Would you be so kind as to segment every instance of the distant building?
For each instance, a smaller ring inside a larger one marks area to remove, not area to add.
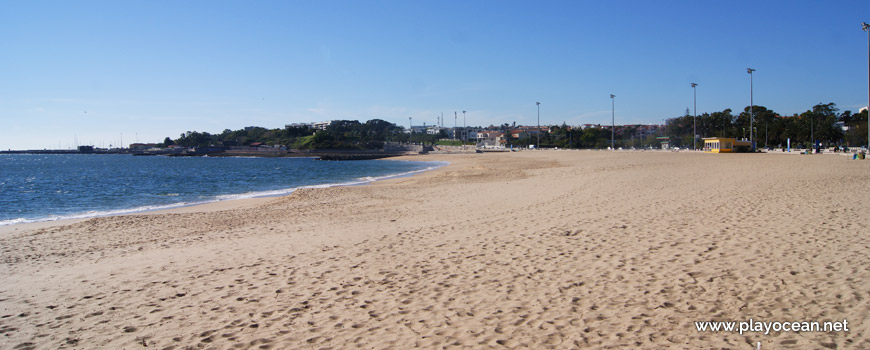
[[[478,146],[486,148],[503,148],[506,142],[504,138],[504,133],[499,131],[482,131],[477,133],[478,137]]]
[[[325,130],[330,126],[334,124],[336,122],[333,120],[331,121],[325,121],[312,123],[312,127],[317,130]]]
[[[671,145],[671,138],[668,136],[663,136],[661,137],[656,137],[656,139],[661,145],[661,149],[669,149]]]
[[[146,150],[156,148],[160,148],[164,145],[163,144],[151,143],[133,143],[129,145],[129,149],[132,150]]]
[[[285,124],[285,129],[298,128],[304,128],[309,129],[313,128],[313,123],[293,123],[289,124]]]
[[[441,128],[446,132],[448,139],[461,140],[465,140],[474,141],[480,139],[479,133],[481,130],[481,128],[475,127],[457,127],[453,128]]]
[[[524,139],[530,137],[531,133],[530,133],[524,129],[513,129],[511,130],[510,131],[511,137],[515,139]]]
[[[708,153],[725,153],[746,152],[750,152],[752,142],[744,140],[739,140],[732,138],[726,138],[712,137],[710,138],[704,138],[704,151]]]
[[[414,126],[412,125],[410,130],[414,133],[418,133],[416,134],[422,133],[426,133],[427,131],[427,127],[422,125],[418,125]],[[409,132],[407,128],[405,132]]]

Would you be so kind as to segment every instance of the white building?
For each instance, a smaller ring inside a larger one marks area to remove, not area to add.
[[[322,122],[318,122],[312,123],[312,127],[315,129],[320,130],[326,130],[326,128],[333,124],[336,121],[320,121]]]
[[[412,125],[410,130],[414,133],[426,133],[427,130],[427,126],[419,125],[415,125],[417,126]],[[405,129],[405,132],[408,132],[408,129]]]
[[[312,123],[292,123],[290,124],[285,124],[285,128],[287,129],[292,128],[312,128]]]

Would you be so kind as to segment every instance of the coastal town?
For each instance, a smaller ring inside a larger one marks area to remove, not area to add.
[[[514,122],[486,126],[459,126],[456,119],[452,126],[439,116],[434,123],[413,124],[411,116],[406,127],[379,119],[362,122],[355,120],[333,120],[305,123],[288,123],[283,128],[271,129],[254,126],[214,133],[189,131],[174,139],[167,137],[160,143],[132,143],[125,147],[96,147],[92,145],[77,145],[73,149],[7,150],[0,153],[70,154],[75,153],[186,156],[287,156],[320,157],[326,159],[368,159],[449,150],[454,151],[554,149],[669,150],[705,150],[705,139],[722,138],[748,143],[743,149],[762,151],[811,149],[816,153],[827,151],[833,152],[866,150],[867,108],[861,108],[858,113],[839,110],[834,103],[815,105],[804,113],[791,116],[782,116],[761,106],[754,106],[754,112],[747,108],[735,116],[730,109],[698,116],[690,115],[687,109],[685,116],[666,119],[660,124],[603,125],[599,124],[570,125],[566,124],[525,125]]]

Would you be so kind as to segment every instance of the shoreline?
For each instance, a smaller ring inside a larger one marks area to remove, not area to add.
[[[19,231],[47,228],[72,224],[95,218],[119,216],[138,215],[204,212],[210,212],[231,209],[253,207],[264,203],[271,198],[278,198],[292,195],[298,189],[313,187],[318,188],[322,185],[296,187],[292,191],[282,194],[266,195],[242,198],[217,199],[198,203],[184,204],[175,203],[167,205],[173,207],[141,210],[115,214],[110,213],[84,217],[66,217],[58,219],[48,219],[0,225],[0,237]],[[414,161],[421,156],[432,157],[437,159],[423,162],[443,163],[445,164],[429,169],[417,171],[404,175],[400,174],[386,176],[386,178],[349,184],[328,184],[328,187],[371,185],[376,182],[387,181],[394,177],[399,178],[435,170],[449,165],[447,158],[460,154],[473,154],[471,153],[432,153],[425,155],[410,154],[383,158],[381,160],[398,161]],[[684,150],[676,151],[655,149],[651,150],[642,149],[640,150],[619,150],[615,153],[645,153],[649,152],[662,153],[695,154],[704,154],[703,150]],[[591,152],[612,152],[608,150],[590,149],[559,149],[557,150],[534,150],[529,152],[557,152],[568,151]],[[806,155],[800,153],[799,149],[791,152],[781,151],[774,151],[758,152],[761,154]],[[826,152],[819,155],[828,155],[851,156],[852,153],[840,153]],[[123,211],[127,209],[118,209],[113,211]],[[519,152],[528,152],[527,149]],[[254,158],[262,158],[261,155]]]
[[[321,188],[365,185],[380,181],[409,176],[437,169],[449,165],[447,161],[425,161],[413,160],[414,155],[407,155],[398,157],[385,158],[381,160],[405,161],[428,163],[433,163],[427,168],[400,173],[373,177],[369,176],[361,177],[358,181],[300,186],[278,190],[247,192],[218,195],[213,199],[200,202],[188,203],[183,202],[158,205],[158,208],[146,208],[152,205],[123,209],[113,209],[88,213],[83,213],[37,219],[26,219],[22,222],[5,224],[0,224],[0,235],[6,234],[12,231],[18,231],[18,227],[31,228],[42,228],[54,226],[49,223],[57,223],[58,226],[87,220],[92,218],[133,215],[154,213],[152,214],[199,211],[188,208],[203,206],[202,210],[209,211],[222,209],[213,209],[208,206],[212,205],[217,208],[234,208],[238,206],[217,204],[232,201],[275,198],[289,195],[298,190],[308,188]],[[236,197],[243,196],[239,198],[220,198],[223,197]],[[403,159],[407,156],[411,159]],[[18,220],[12,219],[7,221]]]

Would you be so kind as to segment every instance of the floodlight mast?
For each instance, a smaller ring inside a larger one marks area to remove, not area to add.
[[[468,131],[466,121],[466,111],[464,110],[462,111],[463,115],[464,131],[464,142],[467,142],[468,140]]]
[[[696,143],[697,136],[696,125],[697,108],[696,105],[696,87],[698,84],[694,83],[691,83],[691,87],[693,88],[693,108],[694,106],[693,115],[693,150],[697,150]]]
[[[614,101],[615,95],[610,93],[610,97],[612,101],[612,126],[611,130],[612,134],[611,141],[611,150],[615,150],[615,145],[614,141],[615,137],[615,99]]]
[[[756,70],[752,68],[747,68],[747,72],[750,76],[750,137],[751,149],[754,153],[756,149],[755,147],[753,129],[752,129],[754,121],[753,108],[753,72]]]
[[[868,104],[867,108],[868,116],[868,145],[867,148],[870,153],[870,24],[866,23],[867,22],[862,22],[862,30],[868,33]]]
[[[540,149],[540,102],[536,102],[537,108],[537,128],[536,132],[537,138],[537,142],[536,149]]]

